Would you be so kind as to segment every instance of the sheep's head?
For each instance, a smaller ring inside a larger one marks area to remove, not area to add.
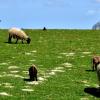
[[[26,41],[27,41],[28,44],[30,44],[31,40],[29,37],[28,37]]]

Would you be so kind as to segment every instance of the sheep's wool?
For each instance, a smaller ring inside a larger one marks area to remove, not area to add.
[[[28,37],[24,31],[18,28],[10,28],[12,29],[8,29],[10,30],[8,31],[10,35],[14,36],[15,35],[22,39],[27,39]]]
[[[100,64],[98,64],[97,67],[97,71],[100,71]]]

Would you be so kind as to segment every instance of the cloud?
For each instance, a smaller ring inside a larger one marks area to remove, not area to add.
[[[100,3],[100,0],[96,0],[96,2]]]
[[[93,9],[95,10],[92,9],[90,10],[88,10],[86,14],[88,16],[99,16],[100,14],[100,9]]]
[[[52,7],[65,7],[67,5],[68,7],[68,3],[64,0],[48,0],[45,2],[45,6]]]
[[[93,15],[98,11],[94,10],[88,10],[87,13],[89,15]]]

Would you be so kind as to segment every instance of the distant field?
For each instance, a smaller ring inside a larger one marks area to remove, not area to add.
[[[88,71],[91,70],[91,59],[93,55],[100,55],[100,31],[86,30],[49,30],[45,31],[39,30],[23,30],[28,33],[31,38],[32,39],[31,44],[22,44],[19,40],[18,44],[14,44],[14,39],[12,44],[8,44],[7,41],[8,35],[7,30],[0,30],[0,100],[95,100],[99,98],[97,98],[84,92],[84,89],[88,87],[97,87],[98,85],[97,77],[95,72]],[[33,64],[37,65],[38,71],[38,82],[32,82],[24,81],[24,79],[28,79],[28,68]]]

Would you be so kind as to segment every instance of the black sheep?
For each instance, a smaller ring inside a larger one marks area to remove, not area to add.
[[[29,69],[29,73],[30,81],[35,81],[36,80],[37,82],[37,69],[35,65],[32,65]]]

